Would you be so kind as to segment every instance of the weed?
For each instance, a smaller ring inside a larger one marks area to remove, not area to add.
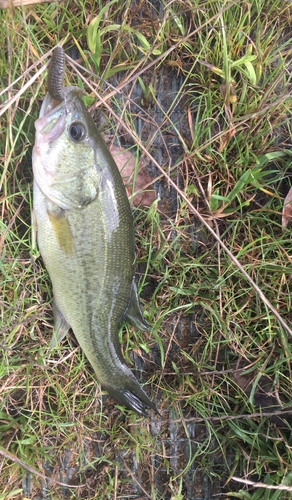
[[[201,226],[190,207],[191,203],[239,261],[283,319],[291,323],[291,241],[289,231],[281,232],[282,201],[290,187],[290,114],[291,100],[290,63],[291,57],[290,6],[287,2],[259,0],[226,3],[197,0],[163,2],[80,1],[3,10],[1,29],[0,81],[1,85],[1,202],[0,275],[1,281],[0,390],[0,478],[0,499],[39,494],[47,488],[58,499],[69,490],[63,486],[69,483],[71,497],[118,499],[143,495],[147,498],[205,498],[211,494],[253,500],[291,498],[291,414],[289,410],[291,398],[291,339],[239,269],[220,248],[207,227]],[[109,138],[118,136],[122,145],[137,151],[152,177],[160,199],[149,208],[135,211],[137,271],[145,316],[153,325],[151,334],[138,332],[126,324],[119,329],[123,352],[130,366],[147,381],[161,416],[149,415],[149,421],[119,407],[103,394],[71,331],[58,348],[49,351],[47,346],[52,333],[51,281],[31,237],[32,185],[31,160],[35,123],[46,89],[44,62],[59,37],[68,54],[83,66],[67,67],[65,83],[83,86],[88,94],[85,101]],[[154,159],[148,165],[143,146]],[[170,182],[174,182],[180,191],[180,197]],[[157,161],[163,173],[154,166]]]

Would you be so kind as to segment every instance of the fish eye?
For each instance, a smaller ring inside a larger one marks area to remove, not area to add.
[[[86,130],[83,124],[78,122],[75,122],[70,125],[69,132],[70,137],[74,142],[78,142],[82,140],[85,136],[86,134]]]

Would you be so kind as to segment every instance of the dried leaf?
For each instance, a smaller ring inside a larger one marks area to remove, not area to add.
[[[234,127],[232,127],[224,133],[220,138],[220,145],[218,149],[219,152],[221,152],[226,146],[229,142],[231,138],[235,135],[236,131]]]
[[[223,78],[224,78],[224,74],[223,70],[222,70],[211,64],[207,63],[204,61],[197,59],[198,63],[199,63],[203,65],[212,71],[216,74]]]
[[[157,197],[151,183],[152,181],[145,168],[138,165],[138,167],[135,179],[134,194],[131,203],[134,207],[142,206],[143,207],[150,207]],[[126,186],[126,190],[129,197],[132,195],[132,191],[136,159],[131,152],[113,144],[110,150],[121,173],[124,183]]]
[[[229,82],[229,103],[230,101],[233,105],[234,104],[237,102],[237,98],[233,82]],[[224,100],[225,99],[227,98],[227,85],[225,81],[224,83],[220,85],[220,92]]]
[[[283,231],[284,233],[284,228],[287,228],[291,220],[292,212],[292,187],[291,187],[284,201],[284,203],[282,215],[282,221]]]

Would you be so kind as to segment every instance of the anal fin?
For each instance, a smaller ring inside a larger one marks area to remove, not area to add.
[[[129,302],[127,310],[125,311],[124,318],[130,322],[134,326],[143,331],[151,331],[151,327],[145,319],[142,311],[138,295],[137,286],[136,287],[135,276],[132,282],[131,293]]]

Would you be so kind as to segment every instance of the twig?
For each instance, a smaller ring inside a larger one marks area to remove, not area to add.
[[[114,491],[114,500],[117,500],[117,492],[118,476],[118,468],[116,465],[115,470],[115,476]]]
[[[286,486],[282,484],[278,485],[270,485],[260,482],[254,482],[250,480],[245,480],[247,479],[239,478],[234,476],[230,479],[232,479],[235,481],[240,482],[245,484],[250,485],[257,488],[260,487],[267,489],[279,490],[292,491],[292,487],[290,486]]]
[[[273,412],[260,412],[248,414],[230,415],[224,415],[220,417],[193,417],[187,418],[169,419],[161,420],[161,424],[176,423],[181,423],[182,421],[187,423],[194,422],[198,423],[205,422],[216,422],[233,420],[240,419],[262,418],[266,417],[279,416],[284,418],[286,414],[287,415],[292,415],[292,407],[291,409],[275,411]],[[140,425],[140,423],[129,423],[128,426],[135,426]]]
[[[276,412],[260,412],[248,414],[236,415],[227,415],[220,417],[197,417],[187,418],[183,420],[186,422],[207,422],[205,421],[213,422],[217,422],[231,420],[242,419],[246,419],[262,417],[268,417],[277,416],[284,417],[287,413],[287,415],[292,414],[292,407],[291,409],[275,411]],[[170,419],[166,421],[174,423],[182,420],[183,419]]]

